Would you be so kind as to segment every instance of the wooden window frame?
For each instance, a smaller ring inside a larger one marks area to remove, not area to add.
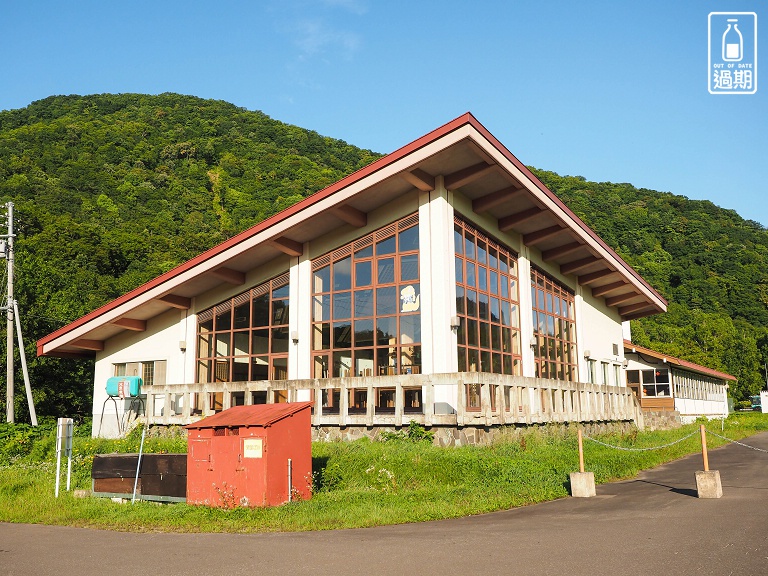
[[[413,327],[420,334],[421,311],[420,276],[418,261],[418,247],[402,251],[399,240],[403,232],[414,230],[418,237],[418,214],[412,214],[313,260],[312,300],[313,304],[312,333],[313,378],[376,376],[395,374],[420,373],[421,339],[402,343],[403,322],[410,318],[419,323]],[[349,287],[334,288],[337,273],[333,268],[349,258]],[[384,293],[382,289],[393,289],[398,303],[390,313],[382,314],[377,311]],[[390,338],[386,345],[380,342],[377,335],[380,326],[384,326],[384,319],[394,320],[394,341]],[[402,258],[416,256],[416,277],[403,278]],[[414,297],[419,306],[410,312],[404,309],[403,291],[416,286]],[[356,326],[370,326],[372,331],[370,344],[358,345]],[[376,252],[378,244],[395,238],[395,251],[380,254]],[[356,265],[370,263],[370,279],[358,284],[359,269]],[[371,302],[361,311],[364,301],[355,299],[356,293],[370,292]],[[319,287],[318,273],[328,269],[328,286]],[[371,360],[370,373],[357,369],[356,361]],[[389,270],[383,271],[390,259],[393,265],[391,280],[376,273],[381,264],[382,275],[389,274]],[[350,363],[344,371],[337,365],[340,358],[348,358]],[[318,374],[316,368],[321,357],[326,359],[322,373]],[[328,318],[321,309],[319,319],[314,314],[324,306],[328,306]],[[349,326],[349,345],[342,345],[346,340],[345,329]],[[349,294],[349,312],[346,308],[345,294]],[[372,355],[371,359],[358,354],[363,351]],[[408,364],[403,360],[409,355],[413,361]],[[382,364],[384,349],[387,362]]]
[[[311,332],[312,374],[313,378],[366,377],[421,373],[421,305],[418,213],[414,213],[346,244],[313,260],[311,297],[312,307]],[[349,410],[359,412],[365,409],[364,396],[350,389]],[[412,341],[403,341],[403,335],[409,332],[414,336]],[[337,409],[333,402],[329,401],[326,408]],[[412,243],[406,247],[404,240]],[[364,337],[369,330],[370,338]],[[328,398],[334,398],[329,391]]]
[[[533,333],[536,343],[534,350],[536,377],[568,381],[578,381],[578,368],[576,350],[576,336],[575,299],[573,292],[535,266],[531,266],[531,286]],[[565,313],[563,315],[563,304],[566,304]]]
[[[286,272],[251,289],[219,303],[198,314],[196,336],[196,383],[268,380],[287,380],[288,352],[290,347],[289,330],[289,273]],[[266,305],[266,322],[255,325],[255,301]],[[266,350],[254,351],[256,337],[266,333]],[[266,375],[256,374],[254,367],[257,359],[266,363]],[[247,305],[247,317],[235,317],[236,311]],[[246,365],[245,378],[236,378],[236,368],[241,370]],[[218,324],[228,315],[228,325]],[[218,345],[227,350],[219,355]],[[236,346],[236,342],[244,346],[244,351]],[[277,333],[286,336],[278,338]]]
[[[520,327],[518,258],[516,253],[459,217],[455,217],[453,230],[455,241],[454,269],[457,290],[456,307],[459,324],[457,334],[458,370],[520,375],[522,371],[522,363]],[[479,409],[477,393],[469,386],[467,396],[467,409]],[[504,321],[503,310],[508,310],[508,323]],[[476,299],[473,305],[469,295],[473,292]],[[494,318],[494,310],[497,306],[500,312]],[[481,256],[481,247],[485,255]]]

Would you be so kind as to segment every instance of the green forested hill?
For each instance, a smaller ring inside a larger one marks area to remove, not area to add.
[[[588,182],[579,177],[564,177],[542,170],[533,170],[548,186],[670,302],[668,313],[632,322],[633,342],[732,374],[740,378],[733,393],[739,399],[759,390],[765,381],[763,366],[768,357],[768,231],[757,222],[743,219],[734,211],[720,208],[708,201],[699,201],[622,184]]]
[[[20,110],[0,112],[0,202],[15,202],[17,290],[38,411],[43,414],[61,415],[90,412],[91,366],[84,362],[34,358],[36,339],[373,161],[379,155],[223,102],[169,94],[153,95],[52,96]],[[768,231],[710,203],[619,184],[595,183],[538,170],[537,174],[580,216],[672,302],[669,314],[632,323],[635,342],[736,374],[740,379],[738,396],[760,387],[762,363],[768,352]],[[26,408],[19,406],[16,413],[22,418]]]
[[[49,97],[20,110],[0,112],[0,202],[14,201],[16,214],[16,298],[19,302],[38,411],[44,414],[89,413],[93,368],[84,362],[34,358],[34,341],[48,333],[373,161],[379,155],[223,102],[168,94],[159,96],[115,95]],[[24,402],[23,388],[16,400]],[[5,363],[3,346],[0,365]],[[22,417],[26,407],[16,411]]]

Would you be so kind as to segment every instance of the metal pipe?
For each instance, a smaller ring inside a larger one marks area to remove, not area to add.
[[[292,502],[292,459],[288,458],[288,502]]]
[[[59,418],[57,422],[57,430],[56,453],[56,471],[55,492],[55,496],[57,499],[59,494],[60,478],[61,450],[62,442],[62,435],[63,419]]]
[[[143,451],[143,447],[146,433],[146,426],[144,426],[142,430],[142,434],[138,459],[135,478],[134,481],[134,485],[132,499],[131,503],[133,504],[136,498],[137,486],[140,470]]]

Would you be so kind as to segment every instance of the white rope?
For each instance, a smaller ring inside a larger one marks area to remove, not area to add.
[[[768,453],[768,450],[763,449],[752,446],[732,439],[725,437],[713,432],[708,429],[705,429],[708,433],[727,441],[750,449],[761,452]]]
[[[603,446],[615,449],[632,452],[641,452],[661,449],[669,447],[679,443],[699,433],[698,430],[688,435],[670,443],[655,447],[639,448],[631,448],[618,446],[606,443],[595,439],[585,435],[584,438]]]

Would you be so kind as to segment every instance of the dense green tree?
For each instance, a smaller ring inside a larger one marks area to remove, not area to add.
[[[23,109],[0,112],[0,202],[14,201],[16,208],[17,297],[21,311],[27,352],[39,413],[56,415],[89,413],[93,366],[86,362],[35,357],[35,340],[377,159],[379,155],[225,102],[175,95],[104,94],[91,96],[57,96],[38,101]],[[760,369],[768,359],[768,232],[760,225],[710,203],[634,187],[628,184],[598,183],[536,170],[543,181],[671,302],[670,313],[632,322],[637,342],[737,375],[739,398],[759,388],[764,380]],[[17,394],[19,416],[24,415],[24,394]]]

